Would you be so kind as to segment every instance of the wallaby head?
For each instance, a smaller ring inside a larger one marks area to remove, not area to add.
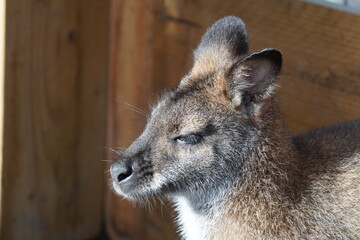
[[[180,82],[176,88],[165,92],[151,112],[145,130],[132,144],[114,163],[111,168],[111,175],[113,179],[113,186],[116,192],[130,199],[137,199],[154,195],[203,197],[215,194],[230,186],[241,177],[245,165],[262,136],[262,130],[276,120],[276,112],[274,100],[274,92],[276,88],[282,61],[280,52],[274,49],[266,49],[252,53],[248,53],[247,34],[244,23],[237,17],[227,17],[218,21],[207,30],[194,54],[194,64],[191,70]]]

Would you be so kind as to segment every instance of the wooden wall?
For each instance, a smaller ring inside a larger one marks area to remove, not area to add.
[[[3,126],[4,106],[4,65],[5,65],[4,61],[5,39],[5,0],[0,0],[0,85],[0,136],[2,136],[3,134]],[[2,154],[0,154],[0,179],[2,179],[2,166],[3,158]],[[3,139],[0,137],[0,149],[3,149]],[[0,194],[1,196],[2,187],[0,183]],[[0,207],[1,205],[1,201],[2,201],[0,196]],[[0,217],[1,215],[1,206],[0,208]],[[1,217],[0,219],[0,227],[1,225]]]
[[[191,52],[196,46],[201,36],[209,25],[223,16],[234,15],[241,17],[246,23],[250,37],[250,49],[257,50],[268,47],[278,48],[283,52],[284,63],[279,97],[282,110],[291,130],[295,134],[308,129],[360,117],[360,17],[355,15],[304,2],[291,0],[231,0],[225,1],[209,0],[112,0],[111,13],[111,51],[109,112],[108,145],[115,147],[127,147],[141,130],[145,122],[145,118],[139,114],[128,109],[127,103],[146,111],[149,101],[153,101],[158,93],[166,87],[175,86],[179,79],[189,70],[192,61]],[[171,221],[172,212],[169,207],[157,207],[151,211],[141,208],[137,208],[108,191],[107,196],[107,229],[113,239],[126,235],[130,239],[176,239]]]
[[[2,194],[2,207],[0,239],[98,239],[103,217],[103,169],[104,165],[101,161],[105,144],[106,93],[108,72],[109,0],[8,0],[6,10],[6,29],[5,104]]]

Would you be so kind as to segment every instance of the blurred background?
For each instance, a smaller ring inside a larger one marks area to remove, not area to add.
[[[196,46],[207,27],[220,18],[229,15],[238,16],[245,21],[249,34],[250,49],[254,51],[269,47],[280,49],[283,54],[284,64],[280,82],[279,101],[285,118],[292,133],[297,134],[309,129],[360,117],[360,0],[256,0],[4,0],[0,0],[0,114],[2,154],[0,158],[1,179],[0,238],[5,240],[18,239],[132,239],[136,240],[177,239],[173,222],[174,213],[169,203],[153,202],[152,207],[138,207],[115,195],[109,188],[108,162],[131,143],[142,130],[146,121],[145,114],[162,89],[175,86],[181,77],[187,73],[192,63],[192,51]]]

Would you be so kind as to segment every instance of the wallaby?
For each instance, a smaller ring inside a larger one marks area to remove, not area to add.
[[[165,196],[174,202],[179,215],[177,221],[182,238],[192,240],[225,239],[360,239],[360,119],[326,128],[317,129],[296,137],[291,136],[280,114],[275,94],[282,61],[281,53],[274,49],[266,49],[249,54],[246,29],[242,20],[236,17],[224,17],[208,29],[194,53],[194,65],[176,88],[166,91],[152,110],[144,131],[113,163],[110,170],[113,181],[113,187],[117,193],[131,200],[138,200],[152,196]]]

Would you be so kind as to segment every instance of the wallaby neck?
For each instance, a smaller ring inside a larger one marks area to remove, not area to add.
[[[269,229],[273,228],[272,224],[275,216],[278,224],[282,222],[284,226],[289,223],[285,219],[291,220],[289,212],[296,197],[294,190],[297,183],[297,177],[296,166],[299,162],[297,154],[294,149],[290,136],[281,118],[274,116],[274,120],[269,124],[264,126],[261,132],[262,136],[259,139],[250,155],[238,178],[231,184],[224,184],[222,191],[217,188],[215,192],[210,189],[207,195],[198,196],[194,195],[177,197],[175,201],[179,215],[178,221],[182,232],[186,239],[224,239],[228,236],[222,235],[229,229],[242,229],[243,234],[254,235],[251,231],[272,233]],[[284,219],[284,221],[278,221],[278,219]],[[237,224],[240,226],[231,226]]]

